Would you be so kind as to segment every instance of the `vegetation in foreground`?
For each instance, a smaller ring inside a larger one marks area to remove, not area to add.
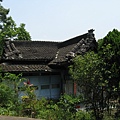
[[[6,73],[4,77],[1,77],[0,92],[0,115],[17,116],[22,116],[27,117],[38,118],[48,120],[91,120],[96,120],[94,113],[95,112],[91,109],[87,109],[83,111],[81,110],[76,110],[76,106],[78,103],[82,103],[85,102],[85,101],[82,96],[81,96],[78,97],[69,95],[65,94],[60,96],[62,97],[58,100],[48,100],[44,98],[42,98],[39,100],[37,100],[36,96],[34,91],[35,91],[34,87],[32,87],[32,84],[27,83],[25,78],[24,80],[21,75],[9,74],[11,73]],[[114,115],[112,112],[114,112],[114,108],[113,110],[111,110],[111,116],[106,109],[103,113],[104,115],[102,120],[116,120]],[[20,82],[24,82],[24,87],[18,87],[20,83]],[[19,92],[24,92],[24,97],[23,95],[20,99],[19,94]]]
[[[83,100],[82,97],[76,97],[64,94],[65,95],[62,95],[60,99],[56,101],[57,100],[48,100],[44,98],[42,98],[39,100],[37,100],[35,93],[35,89],[31,86],[33,85],[28,83],[27,84],[26,79],[21,78],[21,75],[17,75],[8,73],[6,73],[4,77],[1,77],[0,92],[0,115],[20,116],[28,117],[39,118],[49,120],[64,120],[62,119],[69,120],[77,120],[81,119],[86,120],[94,120],[94,117],[92,116],[92,112],[80,111],[76,111],[75,105]],[[20,99],[19,94],[19,92],[24,92],[24,97],[23,95]],[[20,82],[24,82],[24,87],[19,87]]]

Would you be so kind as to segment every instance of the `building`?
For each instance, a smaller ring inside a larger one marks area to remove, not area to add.
[[[77,55],[82,55],[87,52],[91,50],[96,51],[97,47],[97,45],[93,32],[93,28],[86,33],[82,35],[78,36],[62,42],[56,42],[36,41],[15,41],[7,40],[5,41],[3,53],[0,61],[1,61],[0,67],[2,68],[2,72],[8,72],[17,74],[22,73],[23,77],[27,78],[29,82],[35,86],[36,90],[36,94],[38,98],[39,98],[43,97],[56,99],[59,98],[61,93],[74,94],[76,94],[76,84],[71,80],[70,79],[68,72],[68,66],[72,63],[72,59]]]

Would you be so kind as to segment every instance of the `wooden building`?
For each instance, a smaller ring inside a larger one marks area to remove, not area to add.
[[[95,51],[97,47],[97,44],[93,33],[93,29],[87,31],[89,32],[62,42],[34,41],[16,41],[6,40],[4,45],[4,49],[0,62],[1,62],[0,67],[1,67],[3,72],[8,72],[17,74],[22,73],[24,77],[28,79],[30,83],[34,85],[36,88],[36,94],[38,98],[39,98],[43,97],[56,99],[59,98],[61,93],[74,94],[76,94],[76,85],[71,79],[70,81],[70,77],[68,73],[68,66],[72,63],[72,59],[77,55],[83,54],[89,51],[89,50],[93,50]]]

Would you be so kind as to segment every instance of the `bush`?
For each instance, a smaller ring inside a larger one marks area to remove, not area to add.
[[[75,120],[95,120],[95,118],[93,117],[91,112],[79,111],[77,112],[76,113]]]
[[[4,108],[0,107],[0,115],[6,115],[13,116],[17,116],[17,112],[15,110],[11,110]]]
[[[20,100],[19,102],[18,95],[18,91],[19,93],[18,86],[21,81],[20,79],[19,81],[19,76],[17,76],[10,74],[6,74],[9,75],[5,77],[8,81],[1,82],[0,87],[0,115],[20,116],[24,116],[38,118],[48,120],[93,120],[95,119],[91,119],[91,114],[84,112],[80,111],[76,111],[75,107],[75,103],[76,104],[82,101],[82,99],[81,97],[77,97],[65,94],[60,97],[59,101],[48,100],[44,98],[37,100],[36,97],[33,87],[31,87],[31,84],[25,84],[25,88],[24,90],[25,96],[22,96],[21,102]],[[6,83],[11,81],[12,78],[13,84],[11,83],[10,85]],[[11,87],[11,86],[15,86],[16,87]],[[16,83],[17,81],[18,79],[18,83]]]
[[[7,108],[9,105],[10,104],[13,102],[14,95],[14,91],[12,91],[12,89],[5,84],[3,83],[1,83],[0,86],[0,106],[3,107]]]
[[[39,102],[40,109],[39,110],[38,114],[38,118],[49,120],[64,120],[62,119],[67,120],[75,120],[76,117],[76,120],[77,120],[77,116],[75,115],[78,115],[79,118],[79,115],[77,114],[76,113],[75,104],[81,101],[81,98],[80,97],[76,97],[65,94],[62,96],[61,96],[60,100],[58,102],[54,102],[51,100],[49,101],[45,99],[41,99]]]
[[[65,95],[61,96],[59,103],[58,101],[58,106],[65,111],[74,112],[76,112],[75,105],[81,102],[82,101],[82,97],[80,96],[78,97],[70,95],[64,94]]]

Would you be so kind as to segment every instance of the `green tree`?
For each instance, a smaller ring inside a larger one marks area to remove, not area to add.
[[[102,57],[104,62],[106,63],[105,68],[106,70],[104,74],[103,75],[104,79],[108,81],[107,91],[108,99],[108,104],[110,99],[114,99],[112,100],[119,98],[120,100],[119,95],[120,97],[120,91],[119,93],[120,89],[119,87],[120,79],[120,33],[117,29],[113,29],[113,31],[111,31],[102,39],[98,41],[98,54]]]
[[[18,28],[15,22],[10,15],[9,17],[8,15],[10,10],[9,9],[5,9],[1,4],[0,2],[0,56],[2,53],[3,46],[4,42],[4,39],[8,38],[12,40],[31,40],[31,36],[30,36],[29,32],[27,32],[25,28],[25,24],[22,23],[22,25],[21,23],[19,27]]]
[[[16,31],[17,35],[15,36],[17,36],[16,40],[31,40],[31,35],[30,37],[29,31],[28,33],[25,29],[25,24],[21,23],[23,24],[20,24],[20,28],[19,26]]]
[[[29,32],[27,32],[25,28],[25,24],[21,23],[23,24],[20,24],[20,27],[17,27],[15,22],[10,15],[9,17],[8,15],[10,10],[9,9],[5,9],[0,3],[0,35],[1,35],[5,38],[9,38],[15,40],[20,40],[18,39],[23,40],[31,40],[31,38]]]
[[[11,18],[13,17],[8,17],[7,20],[7,22],[4,22],[2,27],[2,31],[1,31],[4,37],[4,38],[8,38],[14,40],[16,38],[17,32],[16,33],[17,28],[15,23],[13,19]]]
[[[106,83],[103,78],[102,73],[105,70],[101,68],[104,66],[104,63],[102,59],[98,55],[93,52],[89,52],[84,55],[80,55],[75,58],[73,62],[73,65],[71,65],[69,71],[71,75],[71,76],[77,83],[80,89],[81,93],[82,94],[83,94],[84,101],[85,101],[87,105],[91,106],[91,107],[94,112],[94,116],[95,114],[96,120],[97,120],[103,117],[102,114],[104,107],[104,105],[103,100],[104,102],[103,87],[104,87]],[[102,110],[101,111],[101,112],[98,111]]]
[[[82,56],[81,55],[76,57],[73,62],[73,65],[70,66],[70,73],[73,79],[77,81],[78,85],[81,89],[84,97],[88,104],[91,104],[95,114],[96,118],[101,116],[101,118],[103,117],[102,113],[104,108],[108,108],[107,109],[109,113],[109,108],[111,100],[115,100],[119,99],[120,100],[120,58],[120,33],[118,30],[114,29],[113,31],[108,33],[107,36],[102,39],[98,41],[98,53],[90,52]]]
[[[3,44],[4,40],[3,42],[4,37],[3,30],[3,24],[6,23],[7,23],[7,14],[9,13],[9,9],[5,9],[1,4],[0,2],[0,56],[2,53],[3,48]]]

